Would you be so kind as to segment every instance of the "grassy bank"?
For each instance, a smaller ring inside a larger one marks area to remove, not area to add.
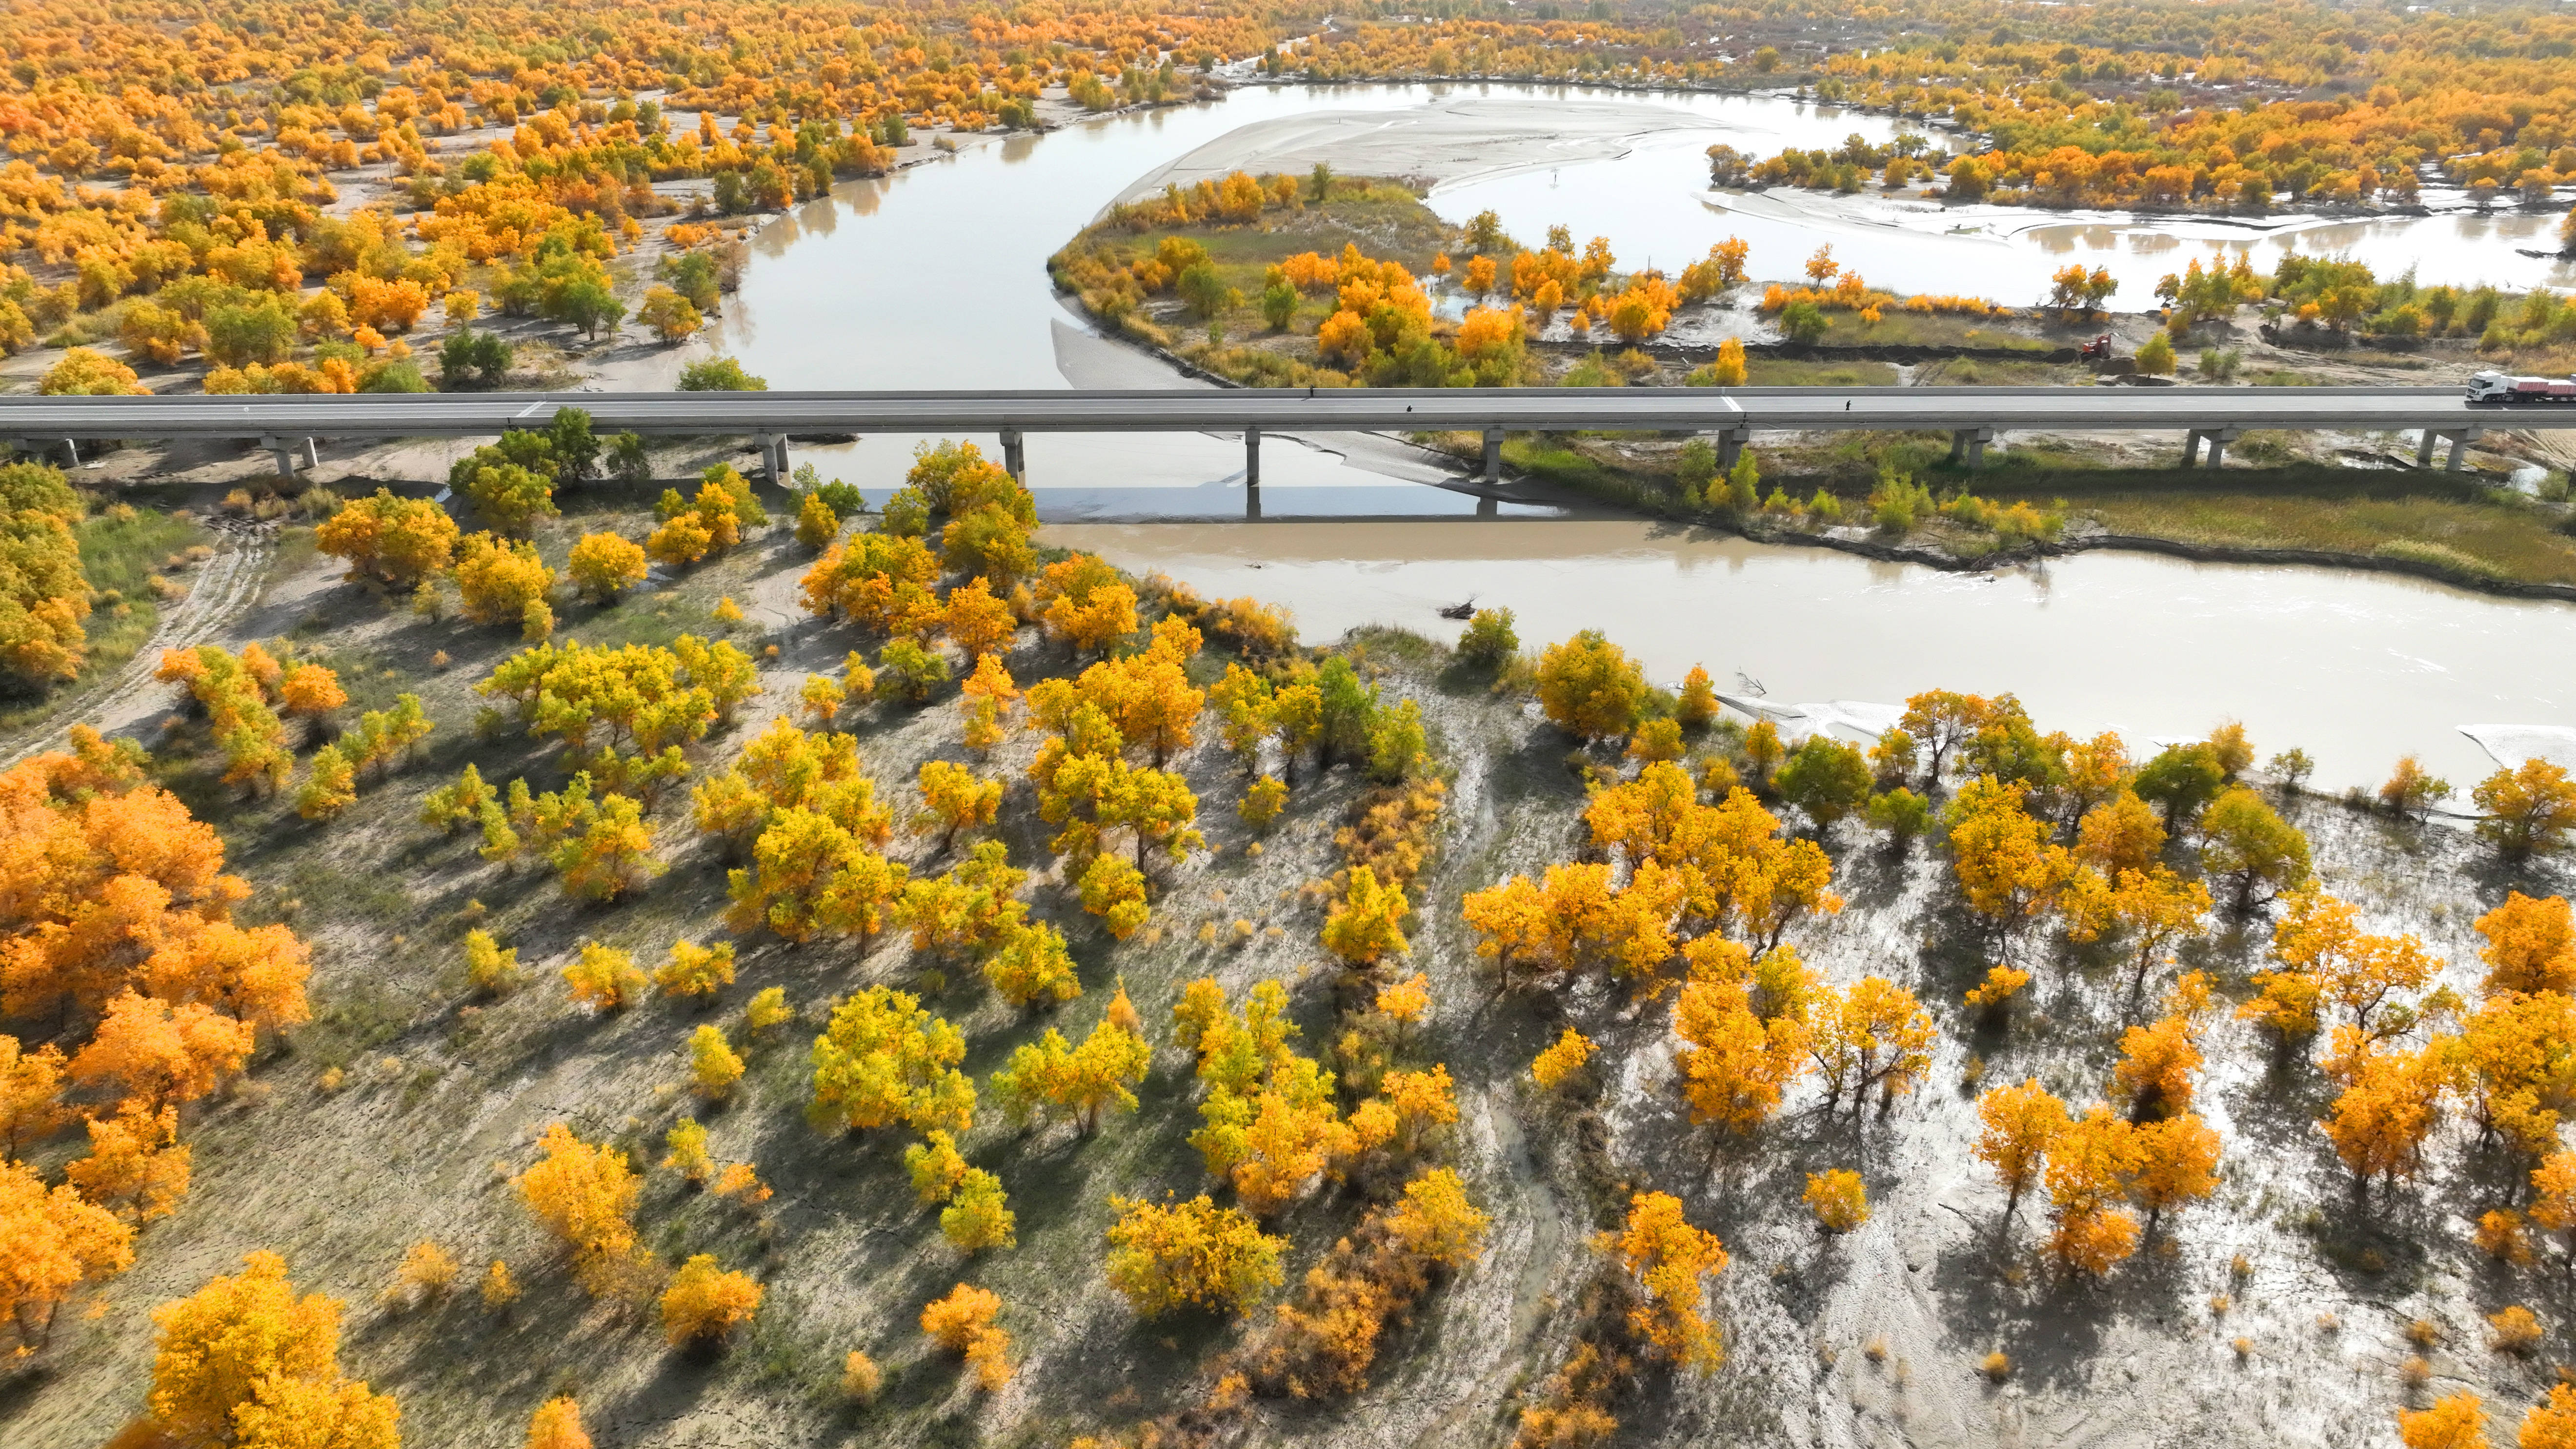
[[[1391,180],[1335,177],[1320,200],[1305,181],[1297,209],[1266,208],[1256,220],[1238,223],[1199,221],[1138,225],[1116,213],[1082,229],[1050,262],[1057,283],[1077,291],[1088,262],[1121,268],[1156,255],[1167,239],[1182,238],[1202,248],[1220,283],[1243,300],[1204,319],[1157,318],[1167,324],[1215,322],[1231,336],[1250,336],[1267,326],[1257,306],[1270,268],[1306,251],[1334,258],[1348,245],[1357,245],[1369,258],[1399,261],[1417,277],[1428,277],[1450,239],[1450,231],[1413,191]],[[1297,313],[1281,333],[1311,342],[1316,329],[1335,307],[1333,294],[1301,297]]]
[[[1763,496],[1777,493],[1804,506],[1828,494],[1842,512],[1839,520],[1769,510],[1741,523],[1750,534],[1788,536],[1869,522],[1868,500],[1882,464],[1914,476],[1942,500],[1971,489],[1977,497],[2063,513],[2070,538],[2098,532],[2219,550],[2294,551],[2403,563],[2469,583],[2505,582],[2576,587],[2576,518],[2565,504],[2540,502],[2454,474],[2362,471],[2303,462],[2211,474],[2170,469],[2095,467],[2073,450],[2018,446],[1973,476],[1949,467],[1945,445],[1925,436],[1854,433],[1822,445],[1756,453]],[[1663,516],[1736,524],[1726,509],[1685,504],[1675,477],[1681,444],[1630,437],[1536,435],[1506,440],[1505,461],[1523,475],[1607,502]],[[1877,539],[1975,559],[2017,542],[1945,517],[1927,519],[1902,535],[1880,531]],[[1460,452],[1473,441],[1452,436],[1438,441]]]
[[[86,519],[75,529],[83,569],[92,589],[92,613],[82,622],[88,645],[79,677],[40,697],[18,697],[0,708],[0,731],[25,728],[54,711],[66,693],[77,691],[123,667],[160,624],[161,599],[151,580],[162,574],[172,556],[204,540],[204,530],[192,521],[161,511],[119,506]]]
[[[2181,486],[2174,480],[2185,475],[2138,471],[2060,474],[2040,485],[2110,533],[2174,540],[2203,547],[2310,550],[2366,557],[2405,559],[2473,577],[2576,586],[2576,537],[2566,532],[2567,513],[2447,475],[2355,473],[2346,469],[2300,466],[2229,476],[2223,486]],[[2015,476],[1988,491],[2010,497],[2029,485]]]

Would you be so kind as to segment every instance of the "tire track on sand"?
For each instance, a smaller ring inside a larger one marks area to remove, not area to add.
[[[61,745],[73,724],[99,721],[126,713],[144,693],[162,687],[154,677],[161,650],[214,640],[254,605],[265,582],[277,535],[274,525],[218,519],[207,525],[219,538],[217,553],[198,569],[188,594],[174,607],[165,609],[155,630],[117,673],[58,703],[49,723],[28,736],[0,747],[0,766],[12,765],[37,752]]]

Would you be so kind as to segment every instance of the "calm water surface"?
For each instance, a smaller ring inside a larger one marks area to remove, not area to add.
[[[2043,572],[1964,575],[1813,549],[1779,548],[1630,521],[1049,526],[1046,542],[1095,551],[1133,571],[1162,570],[1212,596],[1254,595],[1289,605],[1309,642],[1331,640],[1357,624],[1396,624],[1444,640],[1459,630],[1435,611],[1468,598],[1514,610],[1525,646],[1597,627],[1641,658],[1651,678],[1669,685],[1699,662],[1728,690],[1739,669],[1765,683],[1772,701],[1896,701],[1928,687],[2019,695],[2043,729],[2118,730],[2132,743],[2199,736],[2227,717],[2241,718],[2265,755],[2296,745],[2318,760],[2318,787],[2379,782],[2400,753],[2418,752],[2435,773],[2465,785],[2495,768],[2456,728],[2464,723],[2576,723],[2576,680],[2551,662],[2576,658],[2576,606],[2497,599],[2391,576],[2182,562],[2150,555],[2097,553],[2053,561]]]
[[[2419,751],[2436,772],[2464,782],[2492,768],[2457,725],[2576,723],[2576,688],[2553,662],[2576,658],[2576,607],[2487,598],[2388,576],[2195,564],[2143,555],[2085,555],[2034,574],[1976,577],[1670,532],[1634,522],[1473,520],[1474,499],[1404,480],[1430,475],[1377,452],[1341,455],[1274,439],[1264,450],[1265,524],[1081,524],[1080,518],[1240,514],[1242,450],[1235,438],[1032,436],[1027,454],[1050,540],[1177,576],[1211,593],[1258,595],[1293,607],[1309,640],[1375,621],[1452,634],[1433,610],[1471,596],[1516,609],[1525,641],[1603,627],[1668,682],[1701,661],[1725,684],[1739,668],[1767,682],[1774,700],[1895,700],[1925,687],[2018,692],[2046,728],[2118,729],[2136,741],[2198,735],[2225,716],[2242,717],[2265,752],[2300,745],[2320,761],[2319,784],[2376,782],[2399,753]],[[1010,388],[1190,385],[1150,359],[1098,339],[1054,299],[1043,266],[1051,251],[1141,177],[1251,122],[1336,110],[1404,111],[1464,89],[1382,86],[1238,90],[1226,102],[1121,117],[991,145],[806,205],[758,234],[753,262],[712,343],[783,387]],[[2160,230],[2018,212],[1975,221],[2013,234],[1927,235],[1848,203],[1832,218],[1777,221],[1711,211],[1700,153],[1717,139],[1751,150],[1892,135],[1888,121],[1764,98],[1582,96],[1692,112],[1706,132],[1657,132],[1621,158],[1505,173],[1436,190],[1431,204],[1455,220],[1491,205],[1524,237],[1556,221],[1610,235],[1623,258],[1681,261],[1732,230],[1754,242],[1757,275],[1827,239],[1876,281],[1905,290],[1973,290],[2008,300],[2070,255],[2146,282],[2210,242],[2278,249],[2286,242],[2198,221]],[[2563,280],[2547,269],[2515,273],[2511,248],[2546,221],[2446,216],[2330,227],[2298,244],[2352,248],[2389,272],[2417,259],[2430,279]],[[877,436],[798,455],[880,497],[898,484],[917,438]],[[1281,522],[1290,515],[1422,515],[1412,522]],[[1537,107],[1570,93],[1518,88]]]

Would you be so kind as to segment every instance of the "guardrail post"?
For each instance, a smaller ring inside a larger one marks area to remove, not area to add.
[[[1502,446],[1505,432],[1499,428],[1489,428],[1483,431],[1482,472],[1483,481],[1489,485],[1499,485],[1500,481]]]
[[[2483,430],[2475,428],[2466,428],[2450,434],[2450,445],[2444,471],[2453,472],[2463,471],[2468,444],[2482,437]]]
[[[2214,470],[2223,466],[2224,453],[2227,445],[2242,437],[2242,430],[2237,428],[2221,428],[2203,433],[2209,444],[2207,467]]]
[[[1247,487],[1257,489],[1261,481],[1260,464],[1261,433],[1257,427],[1247,426],[1242,433],[1245,452],[1245,475]]]
[[[1025,485],[1025,462],[1023,435],[1017,429],[1003,429],[1000,433],[1000,440],[1003,451],[1005,471],[1016,481]]]
[[[1744,448],[1749,444],[1751,430],[1749,425],[1740,425],[1719,432],[1718,465],[1721,473],[1731,472],[1738,461]]]

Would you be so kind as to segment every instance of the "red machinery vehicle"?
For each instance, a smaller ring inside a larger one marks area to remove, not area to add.
[[[2079,361],[2089,362],[2109,360],[2112,338],[2106,332],[2081,348],[2079,354]]]
[[[2530,404],[2576,404],[2576,378],[2551,378],[2531,376],[2509,376],[2491,371],[2481,371],[2473,374],[2466,391],[2466,400],[2473,403]]]

